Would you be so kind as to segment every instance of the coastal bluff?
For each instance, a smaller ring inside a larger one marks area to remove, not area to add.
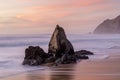
[[[93,33],[96,34],[120,34],[120,15],[115,18],[113,19],[108,19],[103,22],[99,25],[98,26],[94,31]]]
[[[25,65],[36,66],[48,63],[52,63],[53,65],[64,64],[76,63],[78,60],[83,59],[89,59],[88,55],[93,55],[93,53],[89,51],[85,50],[75,51],[74,50],[72,43],[69,41],[63,28],[58,25],[56,25],[56,27],[51,37],[50,41],[48,45],[48,53],[47,53],[39,46],[29,46],[29,47],[25,49],[25,56],[22,64]]]

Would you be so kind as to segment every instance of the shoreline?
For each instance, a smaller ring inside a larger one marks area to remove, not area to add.
[[[63,79],[72,80],[99,80],[103,79],[101,80],[119,80],[120,78],[120,55],[118,55],[110,54],[110,57],[106,59],[94,61],[90,60],[84,60],[76,64],[70,64],[60,65],[56,67],[45,70],[35,70],[28,72],[23,73],[16,75],[0,79],[1,80],[29,80],[56,80],[56,79],[59,80]],[[115,54],[117,54],[116,52]]]

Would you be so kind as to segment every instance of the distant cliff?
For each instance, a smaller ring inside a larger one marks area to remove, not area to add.
[[[98,34],[120,34],[120,16],[119,16],[114,19],[110,19],[112,20],[108,19],[106,20],[102,23],[95,29],[93,33]]]

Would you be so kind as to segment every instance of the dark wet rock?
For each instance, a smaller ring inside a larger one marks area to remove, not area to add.
[[[45,61],[45,63],[50,63],[55,62],[56,58],[53,56],[48,57]]]
[[[34,65],[32,66],[37,65],[39,65],[43,63],[44,63],[45,59],[49,57],[51,55],[49,55],[46,53],[45,53],[43,49],[38,46],[33,47],[35,46],[29,46],[25,51],[25,57],[23,63],[23,65]]]
[[[88,59],[90,58],[86,55],[76,55],[76,58],[79,59]]]
[[[55,64],[65,64],[76,63],[77,59],[75,55],[64,54],[61,58],[56,59]]]
[[[48,53],[45,53],[43,49],[38,46],[29,46],[25,51],[25,55],[23,63],[23,65],[27,65],[36,66],[47,63],[52,63],[56,65],[61,64],[66,64],[75,63],[78,61],[76,60],[83,59],[88,59],[90,58],[86,55],[93,55],[93,53],[89,51],[85,50],[78,51],[74,52],[74,49],[70,41],[67,39],[64,29],[58,25],[57,25],[53,34],[49,43],[48,49]]]
[[[86,50],[79,50],[81,51],[76,51],[75,54],[77,59],[89,59],[88,55],[94,55],[94,53]]]
[[[79,50],[81,51],[76,51],[75,54],[78,55],[94,55],[94,53],[86,50]]]
[[[48,53],[52,53],[54,56],[59,58],[63,56],[65,54],[74,54],[74,50],[72,45],[68,39],[67,39],[64,29],[58,25],[57,25],[53,34],[49,43],[49,46]]]
[[[56,58],[55,63],[67,64],[70,63],[76,62],[76,59],[73,47],[69,40],[67,39],[64,29],[58,25],[57,25],[53,34],[49,43],[49,46],[48,53],[52,53],[55,57]]]
[[[75,55],[64,54],[61,58],[61,63],[64,64],[76,63],[76,61],[77,59]]]

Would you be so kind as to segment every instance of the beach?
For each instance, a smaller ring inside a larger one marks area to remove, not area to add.
[[[115,55],[112,54],[114,53],[110,54],[109,58],[104,59],[100,60],[85,60],[81,61],[76,64],[70,64],[60,65],[55,67],[51,67],[48,69],[44,70],[40,70],[32,71],[21,74],[16,75],[1,79],[2,80],[120,80],[120,55],[119,53],[115,53]]]
[[[91,51],[95,54],[91,56],[90,55],[88,60],[81,60],[74,64],[61,64],[57,66],[45,65],[35,66],[26,66],[22,65],[25,53],[25,48],[26,48],[30,45],[38,45],[44,49],[47,53],[49,39],[50,37],[50,35],[45,35],[29,36],[25,37],[22,35],[24,37],[15,37],[17,36],[9,37],[0,37],[0,80],[120,80],[120,39],[119,35],[68,35],[69,40],[71,41],[74,47],[75,51],[84,49],[87,50]]]
[[[0,80],[120,80],[120,0],[62,0],[0,0],[0,11],[1,9],[0,16]]]

